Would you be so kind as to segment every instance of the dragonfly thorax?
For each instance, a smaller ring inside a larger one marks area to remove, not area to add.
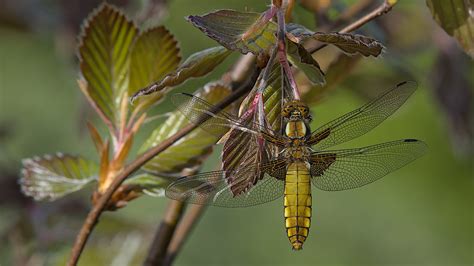
[[[282,115],[284,123],[285,134],[289,139],[303,138],[309,134],[310,132],[308,125],[311,119],[308,106],[304,103],[298,100],[288,101],[283,107],[282,110]]]
[[[285,126],[285,134],[288,138],[293,139],[300,139],[305,137],[309,131],[306,124],[303,120],[298,120],[296,121],[288,121]]]

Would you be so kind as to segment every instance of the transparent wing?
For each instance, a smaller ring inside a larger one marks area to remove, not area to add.
[[[282,143],[282,140],[268,128],[264,128],[256,123],[249,121],[242,121],[237,117],[214,105],[200,98],[190,94],[185,93],[173,94],[171,99],[181,113],[194,124],[198,125],[203,129],[208,132],[219,137],[231,129],[237,129],[243,132],[262,136],[274,143]]]
[[[310,169],[313,185],[322,190],[333,191],[345,190],[360,187],[375,181],[381,178],[389,173],[402,167],[420,157],[427,152],[427,147],[425,143],[421,141],[412,139],[404,139],[361,148],[334,151],[318,152],[311,154]]]
[[[218,171],[208,172],[181,178],[171,184],[166,190],[166,196],[172,199],[189,203],[196,204],[209,205],[225,207],[247,207],[265,203],[276,199],[282,196],[284,191],[284,177],[286,173],[286,161],[283,159],[279,159],[260,165],[256,164],[243,167],[231,173],[227,171]],[[258,180],[248,189],[237,194],[235,188],[246,184],[248,178],[246,173],[256,174],[255,169],[261,170],[262,178]],[[234,178],[231,182],[225,179],[228,174],[232,174]]]
[[[350,140],[365,134],[377,126],[398,109],[410,96],[417,89],[417,83],[410,81],[400,83],[377,98],[363,106],[336,119],[328,123],[313,131],[307,143],[310,145],[315,145],[314,148],[318,150],[323,150],[327,148]]]

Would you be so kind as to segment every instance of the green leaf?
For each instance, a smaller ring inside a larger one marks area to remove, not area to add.
[[[372,56],[376,57],[380,55],[385,47],[381,43],[376,40],[372,38],[361,35],[356,34],[342,33],[315,33],[312,37],[317,40],[324,43],[332,44],[339,48],[343,51],[349,54],[354,54],[358,53],[367,56]]]
[[[267,120],[274,131],[279,132],[281,127],[281,110],[283,97],[282,96],[281,69],[279,63],[275,63],[273,66],[267,82],[267,86],[264,91],[263,96],[264,104],[264,108]]]
[[[122,12],[107,4],[102,4],[99,8],[92,13],[82,27],[82,32],[80,36],[79,54],[80,66],[82,77],[88,84],[83,89],[87,96],[102,115],[113,124],[116,124],[119,116],[120,109],[120,102],[127,92],[129,83],[130,55],[131,46],[138,31],[132,21],[128,20]]]
[[[171,182],[167,180],[159,177],[144,173],[144,174],[135,175],[127,179],[123,184],[123,185],[127,186],[131,186],[132,190],[141,192],[150,196],[159,197],[164,197],[165,193],[165,189]]]
[[[267,85],[263,93],[264,108],[267,121],[268,121],[272,129],[277,132],[280,130],[281,124],[282,92],[281,74],[281,70],[279,62],[273,64],[270,74],[267,81]],[[254,98],[256,93],[258,84],[256,85],[242,103],[240,108],[242,113],[248,109]]]
[[[470,0],[426,0],[427,4],[436,22],[450,35],[456,38],[467,54],[474,58],[474,3]]]
[[[206,14],[202,16],[190,16],[187,18],[191,23],[202,31],[208,36],[227,48],[231,50],[237,50],[244,54],[251,52],[257,55],[261,53],[266,53],[276,42],[276,38],[275,33],[277,29],[277,25],[265,18],[265,13],[261,14],[252,12],[240,12],[232,10],[220,10],[215,12]]]
[[[177,42],[172,34],[163,26],[159,26],[148,30],[140,34],[136,40],[132,50],[131,57],[130,77],[129,96],[153,82],[161,79],[167,74],[175,70],[178,66],[181,59],[180,52]],[[136,108],[145,109],[152,104],[156,102],[163,97],[164,93],[157,93],[152,96],[141,97],[138,103],[133,106]]]
[[[138,97],[144,95],[148,95],[155,92],[159,92],[165,88],[179,85],[189,79],[203,76],[209,73],[223,61],[226,57],[230,55],[231,51],[221,46],[213,47],[193,54],[189,57],[173,72],[168,75],[163,79],[139,91],[132,96],[131,101],[133,101]]]
[[[212,135],[199,128],[194,130],[154,158],[147,163],[143,168],[145,171],[161,176],[181,176],[186,172],[193,171],[199,168],[205,158],[209,155],[212,150],[212,146],[219,140],[218,136]],[[174,134],[183,127],[190,123],[180,111],[176,110],[170,115],[166,121],[153,131],[151,135],[141,148],[139,152],[143,152],[157,145]],[[211,103],[216,103],[226,96],[230,94],[230,89],[220,84],[212,84],[206,86],[197,92],[196,96],[202,98]]]
[[[382,53],[384,46],[377,40],[366,36],[355,34],[333,32],[331,33],[313,32],[306,28],[300,25],[291,23],[287,25],[287,37],[292,41],[298,43],[310,38],[314,39],[321,42],[334,45],[343,51],[349,54],[354,54],[358,53],[366,56],[372,56],[377,57]]]
[[[324,74],[316,60],[312,56],[302,45],[288,41],[288,45],[287,52],[289,56],[289,61],[302,71],[303,71],[308,78],[313,84],[324,85],[325,83],[325,79]]]
[[[98,167],[95,163],[78,156],[60,154],[54,155],[46,155],[41,158],[40,157],[25,159],[23,161],[22,176],[20,180],[21,189],[25,195],[33,197],[36,200],[55,200],[63,196],[81,189],[90,182],[97,180]]]

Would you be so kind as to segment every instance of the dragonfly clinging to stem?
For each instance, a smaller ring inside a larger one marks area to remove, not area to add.
[[[373,182],[415,160],[426,152],[427,146],[423,141],[412,139],[403,139],[355,149],[326,150],[331,147],[358,137],[373,129],[398,109],[416,89],[416,82],[402,82],[365,105],[326,124],[313,131],[310,130],[311,117],[308,106],[300,100],[287,101],[282,108],[283,129],[281,133],[259,126],[250,126],[239,118],[224,111],[197,97],[187,94],[178,94],[174,96],[174,101],[182,113],[191,121],[212,134],[221,134],[231,129],[238,130],[264,140],[267,145],[263,146],[271,156],[256,163],[245,164],[228,171],[224,170],[207,172],[181,178],[171,183],[165,192],[169,198],[194,204],[202,204],[226,207],[247,207],[272,201],[283,196],[284,202],[284,218],[287,235],[294,250],[300,250],[308,236],[311,222],[312,201],[311,186],[327,191],[337,191],[357,188]],[[260,149],[259,143],[250,143],[250,149]]]

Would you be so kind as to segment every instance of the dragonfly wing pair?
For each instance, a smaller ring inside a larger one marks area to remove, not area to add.
[[[361,148],[321,152],[311,154],[310,171],[312,178],[312,184],[319,189],[329,191],[336,191],[357,188],[373,182],[413,161],[421,156],[426,152],[427,148],[426,144],[422,141],[411,139],[404,139],[370,146]]]
[[[312,146],[317,151],[311,154],[309,161],[312,184],[322,190],[335,191],[356,188],[366,185],[407,164],[424,154],[426,150],[426,146],[422,141],[409,139],[394,141],[362,148],[327,151],[322,151],[332,146],[345,142],[362,135],[374,128],[398,109],[416,89],[416,82],[404,82],[389,90],[376,99],[363,106],[324,125],[312,132],[306,142],[308,146]],[[284,180],[289,162],[287,158],[279,158],[275,155],[269,161],[245,165],[230,171],[214,171],[181,178],[171,184],[165,194],[170,198],[195,204],[203,204],[227,207],[243,207],[256,205],[268,202],[283,196],[284,192]],[[237,129],[245,133],[261,136],[275,141],[266,141],[270,145],[283,143],[282,137],[269,129],[262,128],[256,124],[242,123],[239,118],[226,112],[199,98],[188,94],[178,94],[172,98],[181,112],[191,121],[210,133],[221,135],[231,129]],[[243,187],[244,190],[235,189],[237,185]],[[233,176],[233,181],[229,182],[228,176]],[[255,176],[263,176],[257,180]],[[253,148],[259,148],[256,143]]]
[[[417,88],[417,84],[411,81],[407,81],[398,84],[393,88],[385,92],[378,97],[363,106],[325,124],[312,132],[311,136],[308,141],[308,145],[314,146],[315,150],[324,150],[328,148],[348,141],[363,135],[376,127],[401,107]]]

